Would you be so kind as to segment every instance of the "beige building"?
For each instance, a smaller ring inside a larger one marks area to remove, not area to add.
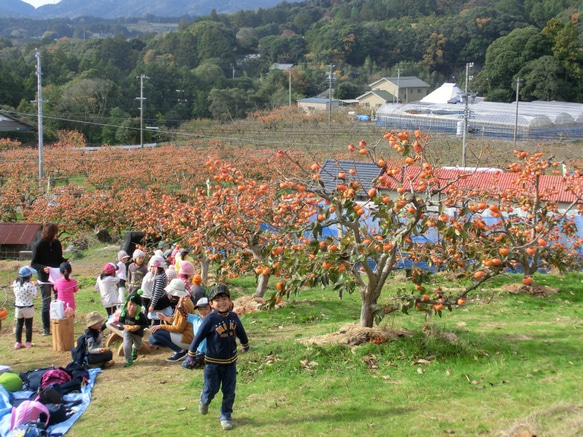
[[[423,98],[429,93],[430,85],[415,76],[404,76],[400,77],[386,77],[378,80],[370,84],[371,92],[377,92],[377,96],[379,95],[379,91],[384,91],[390,95],[390,99],[388,99],[383,103],[407,103],[421,100]],[[361,97],[365,96],[369,93],[362,95]]]
[[[393,97],[390,93],[384,90],[375,90],[373,91],[369,91],[361,96],[357,97],[358,102],[361,107],[370,108],[375,110],[386,103],[390,103]]]

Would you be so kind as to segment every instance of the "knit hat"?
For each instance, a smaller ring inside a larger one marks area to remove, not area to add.
[[[24,278],[32,277],[33,271],[30,267],[26,266],[24,266],[20,268],[19,273],[19,277]]]
[[[188,295],[188,293],[185,289],[185,284],[183,280],[178,278],[174,278],[176,279],[172,279],[170,283],[166,286],[165,291],[169,294],[176,297],[183,297]]]
[[[86,324],[85,322],[86,329],[98,323],[102,323],[105,320],[101,313],[97,312],[98,311],[95,311],[88,313],[85,317]]]
[[[156,251],[155,249],[154,255],[160,256],[165,258],[164,253],[161,249],[157,249]]]
[[[200,274],[195,274],[192,280],[192,283],[195,285],[201,285],[202,283],[202,278]]]
[[[180,269],[179,274],[188,275],[186,276],[194,275],[194,273],[195,273],[193,264],[189,261],[185,260],[181,261],[180,261],[179,265]]]
[[[197,302],[195,306],[195,308],[199,308],[201,307],[208,306],[209,305],[209,301],[207,297],[201,297]]]
[[[141,307],[142,305],[142,301],[141,294],[144,292],[140,289],[133,293],[128,296],[126,303],[131,301],[131,302],[135,303],[138,307]]]
[[[113,275],[115,274],[117,269],[115,265],[111,263],[106,263],[103,268],[103,272],[107,275]]]
[[[146,255],[145,252],[139,249],[136,249],[133,253],[132,258],[134,261],[138,258],[140,257],[144,257],[144,259]]]
[[[119,262],[123,262],[124,258],[128,258],[129,260],[129,256],[126,251],[122,250],[120,250],[117,254],[117,259]]]

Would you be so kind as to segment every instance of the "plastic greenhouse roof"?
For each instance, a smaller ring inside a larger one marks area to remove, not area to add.
[[[518,102],[518,126],[537,128],[551,128],[557,126],[579,125],[583,126],[583,104],[563,102],[554,102],[537,101],[533,102]],[[464,104],[430,103],[413,102],[406,104],[385,104],[378,109],[376,115],[377,119],[382,117],[417,118],[431,118],[447,120],[463,120]],[[471,124],[476,122],[506,126],[514,126],[516,118],[516,103],[487,102],[479,98],[475,102],[468,105]]]

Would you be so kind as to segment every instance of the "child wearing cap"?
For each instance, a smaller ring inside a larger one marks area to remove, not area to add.
[[[206,344],[207,340],[205,338],[196,349],[192,349],[192,342],[188,351],[188,355],[182,364],[182,368],[191,369],[199,368],[204,366],[204,359],[206,351]],[[202,297],[197,302],[194,308],[198,310],[198,314],[190,314],[188,317],[188,321],[192,323],[194,337],[196,335],[201,325],[203,320],[211,311],[208,298]]]
[[[120,280],[118,284],[118,302],[125,302],[125,289],[127,278],[127,263],[130,258],[128,254],[124,250],[120,250],[117,255],[117,275]]]
[[[73,312],[76,308],[74,292],[75,294],[79,288],[76,280],[71,278],[72,268],[70,262],[62,262],[59,268],[62,277],[55,281],[53,288],[57,295],[57,299],[64,302],[65,309],[70,308]]]
[[[175,353],[166,360],[170,362],[177,362],[185,358],[188,352],[188,348],[193,338],[192,324],[188,320],[188,315],[194,313],[194,307],[185,290],[184,282],[178,278],[174,278],[165,289],[168,299],[176,303],[174,315],[170,316],[166,315],[160,312],[156,313],[161,323],[150,328],[150,336],[149,340],[151,344],[172,349]]]
[[[173,313],[173,306],[166,293],[165,288],[167,285],[167,276],[165,272],[166,264],[165,260],[161,257],[154,255],[149,261],[150,270],[153,276],[152,278],[151,299],[148,308],[148,319],[152,320],[153,325],[157,325],[160,324],[160,319],[158,315],[160,313],[167,316],[171,316]]]
[[[148,320],[141,310],[142,301],[139,292],[132,294],[128,297],[125,307],[120,313],[119,322],[123,327],[123,350],[126,361],[124,367],[132,366],[138,355],[137,351],[142,348],[142,338],[144,333],[144,329],[148,326]]]
[[[132,255],[133,262],[129,266],[127,270],[127,274],[128,294],[136,293],[135,292],[142,287],[142,283],[144,276],[148,273],[148,269],[146,263],[145,264],[146,253],[139,249],[135,249]]]
[[[207,293],[206,289],[202,284],[202,278],[200,274],[195,274],[192,279],[192,285],[190,289],[192,296],[193,302],[199,303],[200,298],[207,297]]]
[[[103,340],[103,333],[101,328],[104,323],[104,318],[97,310],[86,314],[86,329],[85,333],[86,343],[86,361],[90,366],[107,368],[113,366],[114,364],[112,351],[104,347]]]
[[[116,306],[118,302],[117,284],[119,283],[119,278],[116,274],[116,265],[112,263],[106,263],[101,274],[97,278],[95,288],[100,292],[101,302],[104,307],[105,307],[108,317],[114,314]],[[105,329],[105,323],[102,328]]]
[[[247,352],[249,348],[248,337],[240,320],[236,313],[230,311],[232,303],[229,290],[225,284],[218,284],[211,288],[209,299],[213,311],[203,319],[202,323],[189,350],[196,350],[203,340],[207,338],[207,349],[205,357],[204,380],[204,387],[200,399],[199,412],[206,416],[210,404],[216,394],[222,386],[223,397],[220,412],[220,422],[223,429],[228,430],[232,429],[232,411],[235,397],[237,349],[236,339],[239,338],[242,348],[242,352]]]
[[[15,299],[14,305],[15,309],[16,327],[15,331],[16,341],[13,349],[19,349],[23,347],[22,340],[22,334],[23,326],[25,326],[26,349],[32,347],[32,331],[34,312],[34,306],[33,299],[37,296],[38,292],[37,287],[30,282],[33,272],[31,268],[27,266],[20,267],[18,278],[12,283]]]

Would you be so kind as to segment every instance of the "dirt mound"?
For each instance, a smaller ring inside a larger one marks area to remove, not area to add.
[[[412,335],[409,331],[402,329],[392,329],[384,327],[377,327],[369,328],[354,324],[350,324],[344,326],[334,333],[297,340],[307,345],[316,345],[321,346],[335,344],[339,344],[351,346],[356,346],[367,342],[380,343],[385,343],[405,336],[409,337]]]
[[[513,294],[527,294],[544,297],[558,293],[559,289],[549,287],[541,285],[535,284],[530,285],[516,284],[506,284],[501,287],[502,292]]]
[[[233,302],[234,306],[233,311],[239,315],[248,313],[252,313],[267,309],[269,304],[266,299],[253,296],[243,296],[238,298]],[[281,308],[285,306],[285,302],[281,301],[275,305],[275,308]]]

